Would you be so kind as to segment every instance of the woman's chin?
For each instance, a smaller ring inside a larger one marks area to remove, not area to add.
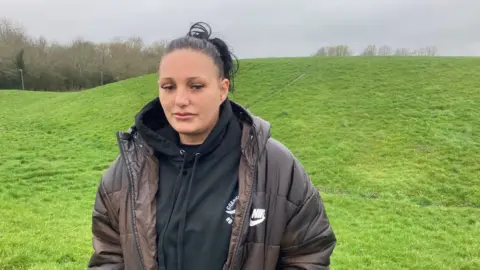
[[[183,124],[176,124],[173,128],[180,134],[187,136],[194,136],[198,134],[199,132],[200,131],[191,124],[185,123],[181,123]]]

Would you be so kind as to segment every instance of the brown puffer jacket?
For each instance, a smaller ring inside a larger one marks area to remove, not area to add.
[[[242,155],[239,168],[239,199],[236,208],[228,256],[223,269],[304,269],[311,270],[330,269],[330,259],[336,243],[336,238],[328,219],[319,193],[310,180],[302,166],[287,148],[270,136],[270,124],[262,119],[251,114],[234,102],[230,101],[235,114],[243,125],[242,144]],[[94,252],[88,264],[88,269],[99,269],[156,270],[156,209],[155,195],[157,190],[158,170],[157,160],[152,150],[139,135],[133,127],[129,132],[117,132],[118,140],[121,153],[104,175],[99,185],[94,206],[92,221],[93,244]],[[265,219],[262,223],[253,227],[248,226],[251,217]]]

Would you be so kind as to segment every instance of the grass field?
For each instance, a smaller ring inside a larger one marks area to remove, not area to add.
[[[237,91],[231,98],[245,105],[252,104],[251,111],[272,123],[273,135],[290,148],[301,161],[322,193],[339,242],[332,259],[332,269],[480,269],[480,58],[446,58],[334,57],[325,58],[243,60],[236,83]],[[128,129],[136,112],[157,94],[156,76],[151,75],[77,93],[47,93],[0,90],[0,269],[84,269],[91,253],[91,213],[97,185],[101,175],[118,153],[114,131]],[[303,74],[301,78],[283,88],[286,84]]]

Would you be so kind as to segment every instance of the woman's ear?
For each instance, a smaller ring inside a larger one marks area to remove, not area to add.
[[[221,82],[221,86],[220,101],[223,103],[227,97],[228,95],[230,83],[231,82],[227,79],[223,79]]]

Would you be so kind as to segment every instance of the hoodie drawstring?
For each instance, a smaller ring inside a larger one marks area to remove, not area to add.
[[[184,168],[187,159],[184,150],[180,150],[180,154],[182,155],[183,159],[182,161],[180,170],[177,176],[175,183],[173,196],[175,196],[171,202],[171,204],[169,216],[167,222],[166,222],[162,232],[162,240],[161,238],[162,249],[164,249],[164,241],[167,228],[170,222],[173,211],[174,206],[178,196],[178,189],[180,188],[181,184],[181,178]],[[161,269],[166,269],[165,254],[165,252],[162,252],[163,257]]]
[[[200,153],[196,153],[195,156],[194,162],[190,179],[189,179],[185,202],[184,203],[182,211],[182,218],[180,222],[178,233],[177,245],[178,255],[178,270],[183,270],[183,247],[184,249],[183,243],[185,226],[186,220],[189,201],[191,189],[192,184],[195,176],[195,172],[198,159],[200,155]]]

